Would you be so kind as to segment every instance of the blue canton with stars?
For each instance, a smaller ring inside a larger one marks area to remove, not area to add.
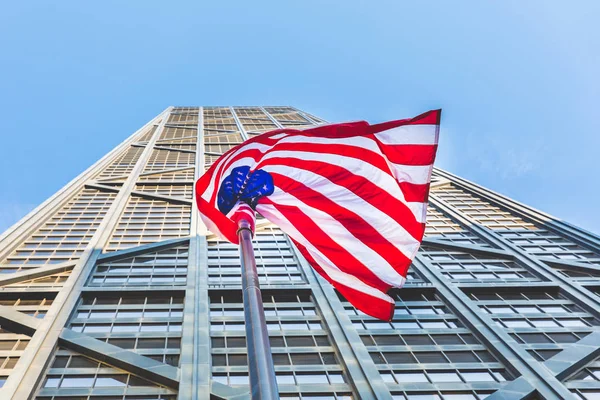
[[[240,201],[250,205],[254,210],[258,201],[261,197],[271,195],[274,191],[273,178],[269,173],[260,169],[251,172],[249,166],[241,166],[233,169],[229,175],[222,182],[218,192],[217,204],[219,209],[223,214],[227,215],[237,202]]]

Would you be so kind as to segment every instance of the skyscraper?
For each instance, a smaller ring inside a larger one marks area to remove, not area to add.
[[[303,128],[325,122],[293,107],[169,107],[0,237],[0,399],[77,400],[248,399],[248,381],[238,249],[206,232],[192,203],[193,183],[219,155],[245,139],[279,127]],[[393,322],[378,321],[359,313],[310,269],[283,232],[260,219],[254,243],[275,367],[282,399],[448,399],[600,399],[600,238],[442,170],[436,170],[432,181],[426,236],[404,288],[393,292],[397,300]]]

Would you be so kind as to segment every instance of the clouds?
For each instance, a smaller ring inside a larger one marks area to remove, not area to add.
[[[465,156],[472,161],[473,168],[479,168],[482,174],[492,174],[498,179],[509,180],[539,173],[544,159],[547,155],[549,146],[547,142],[538,137],[524,137],[516,138],[495,134],[481,135],[467,134],[464,146],[466,150]]]

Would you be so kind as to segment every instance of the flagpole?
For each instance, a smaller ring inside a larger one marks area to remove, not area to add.
[[[242,284],[247,348],[251,395],[253,400],[278,400],[279,396],[269,339],[258,276],[252,241],[253,234],[251,225],[247,220],[241,219],[238,223],[237,233],[240,245],[240,254],[242,277]]]

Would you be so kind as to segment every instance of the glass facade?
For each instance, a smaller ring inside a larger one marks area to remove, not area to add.
[[[0,237],[0,398],[51,400],[161,400],[249,398],[247,356],[238,248],[206,232],[193,205],[193,183],[219,156],[246,139],[279,128],[302,129],[327,122],[291,106],[261,107],[170,107]],[[377,321],[356,310],[311,269],[285,234],[260,217],[253,241],[277,380],[282,399],[345,399],[461,400],[466,399],[600,399],[600,238],[437,168],[432,179],[425,239],[409,273],[405,287],[391,292],[397,303],[393,320]]]

